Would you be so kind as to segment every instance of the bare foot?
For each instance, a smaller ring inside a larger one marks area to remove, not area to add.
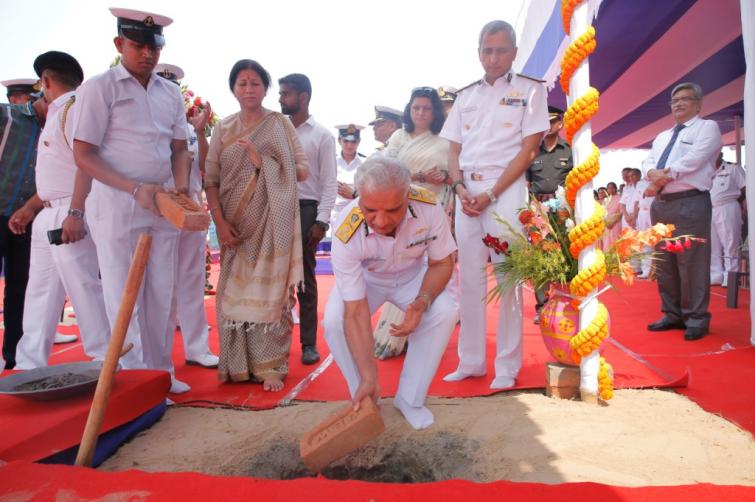
[[[265,379],[263,383],[263,390],[271,392],[278,392],[284,388],[284,384],[282,380],[278,378],[270,377],[272,378]]]

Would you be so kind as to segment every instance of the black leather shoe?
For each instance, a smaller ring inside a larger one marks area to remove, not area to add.
[[[687,341],[692,341],[699,340],[707,334],[708,330],[704,328],[694,327],[687,327],[685,331],[684,338]]]
[[[302,351],[301,362],[305,365],[311,365],[316,363],[320,360],[320,356],[318,352],[314,346],[303,346]]]
[[[665,317],[655,322],[648,325],[647,328],[650,331],[666,331],[676,329],[685,329],[685,324],[681,321],[672,321]]]

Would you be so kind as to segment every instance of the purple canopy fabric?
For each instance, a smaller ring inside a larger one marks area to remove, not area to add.
[[[706,95],[702,115],[718,122],[727,144],[734,143],[734,115],[744,115],[743,91],[746,66],[742,39],[739,0],[602,0],[594,24],[596,30],[597,50],[590,58],[590,83],[601,92],[600,111],[592,122],[593,141],[601,148],[647,148],[657,134],[671,125],[669,102],[671,88],[680,82],[692,81],[701,85]],[[550,12],[527,14],[549,17],[522,69],[523,73],[541,78],[554,77],[553,66],[565,37],[560,16],[560,1],[555,1]],[[566,99],[557,80],[549,94],[549,104],[565,108]]]

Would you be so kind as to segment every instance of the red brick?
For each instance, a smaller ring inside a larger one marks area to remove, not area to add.
[[[204,209],[187,196],[183,194],[176,194],[159,192],[155,194],[155,202],[161,215],[177,228],[190,231],[201,230],[207,230],[209,225],[209,217]]]
[[[370,398],[366,398],[361,401],[360,411],[354,412],[351,404],[330,417],[302,437],[300,441],[300,452],[304,465],[312,471],[318,471],[334,461],[357,449],[381,434],[386,429],[379,409]]]
[[[580,372],[579,367],[567,366],[557,363],[546,363],[546,396],[564,399],[573,399],[578,396],[579,392],[580,378]]]

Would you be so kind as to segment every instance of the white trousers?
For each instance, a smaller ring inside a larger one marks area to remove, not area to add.
[[[488,233],[499,238],[505,230],[504,226],[494,219],[496,213],[515,228],[519,225],[517,211],[525,206],[527,198],[526,187],[523,177],[513,184],[478,217],[469,217],[462,212],[460,202],[456,207],[456,220],[455,228],[459,254],[460,284],[460,315],[461,327],[458,340],[459,372],[469,375],[483,375],[486,371],[486,307],[487,281],[486,266],[489,259],[496,264],[505,258],[485,246],[482,239]],[[522,365],[523,310],[522,289],[519,285],[505,291],[499,301],[499,316],[496,332],[496,344],[495,377],[516,377]],[[475,181],[464,178],[467,189],[473,196],[493,187],[495,179]],[[504,278],[496,277],[499,284]]]
[[[138,294],[125,342],[134,344],[134,348],[120,360],[125,369],[140,368],[159,369],[169,371],[173,369],[171,356],[174,326],[170,321],[176,276],[177,248],[179,231],[163,218],[140,207],[130,194],[94,181],[91,193],[87,200],[87,210],[92,236],[97,247],[106,310],[111,326],[115,324],[132,258],[140,235],[144,233],[151,233],[152,240],[147,264],[141,287]]]
[[[74,244],[50,245],[47,235],[48,231],[60,228],[69,208],[69,200],[61,201],[60,205],[44,209],[36,216],[32,230],[29,278],[25,298],[23,322],[24,334],[19,343],[17,351],[17,369],[31,369],[47,365],[63,306],[67,295],[70,299],[76,314],[85,353],[94,359],[103,360],[110,336],[110,326],[105,311],[95,245],[90,234]]]
[[[205,279],[206,232],[198,231],[181,231],[178,243],[178,260],[175,302],[175,318],[172,322],[173,326],[180,325],[187,359],[193,359],[209,352],[208,337],[208,327],[204,301]]]
[[[437,369],[457,320],[457,309],[451,296],[445,289],[433,302],[429,310],[425,312],[419,325],[408,337],[408,348],[401,372],[397,395],[412,407],[424,406],[428,389]],[[344,302],[337,287],[331,291],[324,315],[325,338],[333,356],[348,384],[350,394],[353,398],[361,380],[358,369],[349,349],[344,330]],[[367,284],[367,298],[371,315],[388,300],[403,311],[414,301],[418,293],[424,276],[423,271],[403,286]]]
[[[637,230],[648,230],[652,225],[649,206],[648,208],[640,208],[637,219]],[[642,274],[647,277],[650,273],[652,264],[652,260],[650,254],[640,260]],[[653,251],[650,247],[645,247],[643,251],[650,253]]]
[[[739,202],[735,201],[712,208],[711,243],[711,283],[720,283],[725,280],[729,272],[739,272],[739,263],[741,251],[741,245],[742,221]]]

